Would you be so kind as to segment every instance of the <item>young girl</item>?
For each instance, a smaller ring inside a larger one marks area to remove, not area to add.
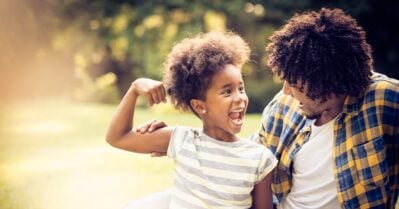
[[[235,135],[240,132],[248,103],[248,98],[245,92],[241,71],[242,66],[249,58],[249,47],[239,36],[232,33],[212,32],[185,39],[174,46],[168,57],[165,67],[164,83],[144,78],[135,80],[120,103],[107,132],[107,141],[115,147],[138,153],[166,152],[168,156],[175,161],[175,171],[174,186],[169,208],[175,209],[184,208],[188,209],[201,208],[272,208],[272,195],[271,186],[272,172],[277,162],[272,153],[263,146],[248,140],[241,139]],[[150,105],[165,101],[166,93],[170,96],[172,102],[177,109],[190,110],[204,123],[201,129],[181,126],[175,127],[165,127],[150,133],[141,134],[133,129],[134,112],[137,98],[141,95],[146,97]]]

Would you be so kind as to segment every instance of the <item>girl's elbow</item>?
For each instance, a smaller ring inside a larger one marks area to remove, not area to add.
[[[107,143],[111,145],[111,146],[115,146],[117,141],[118,141],[118,137],[109,133],[107,133],[105,137]]]
[[[112,138],[106,137],[106,141],[109,145],[113,146],[114,140],[113,142]]]

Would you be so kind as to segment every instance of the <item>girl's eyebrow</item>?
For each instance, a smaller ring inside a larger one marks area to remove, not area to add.
[[[228,84],[223,84],[225,85],[221,86],[221,88],[225,88],[233,86],[233,84],[231,83],[226,83]],[[240,81],[239,84],[242,85],[245,83],[242,81]]]
[[[230,83],[228,83],[224,85],[223,84],[222,88],[226,88],[232,86],[232,84]]]

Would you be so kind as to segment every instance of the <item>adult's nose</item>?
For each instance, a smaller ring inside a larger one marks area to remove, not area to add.
[[[288,81],[284,81],[283,88],[283,92],[284,94],[291,95],[292,97],[291,86],[286,82]]]

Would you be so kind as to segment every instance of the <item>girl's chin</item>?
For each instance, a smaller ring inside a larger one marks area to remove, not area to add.
[[[237,125],[233,127],[231,131],[232,131],[233,134],[237,134],[241,131],[242,127],[241,125],[239,126]]]

